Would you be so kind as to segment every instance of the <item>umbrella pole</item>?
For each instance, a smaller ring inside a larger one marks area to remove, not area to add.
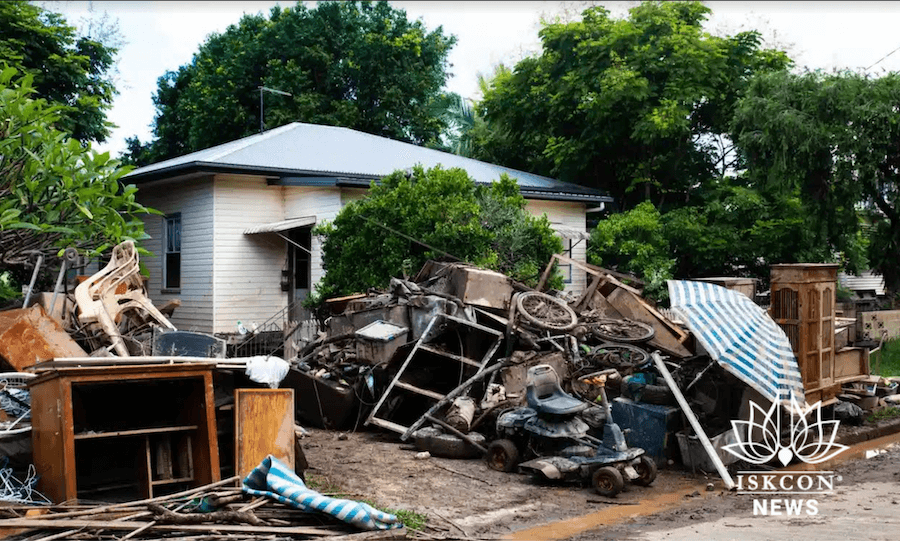
[[[729,490],[734,488],[735,484],[724,464],[721,460],[712,444],[700,425],[696,417],[691,410],[687,402],[664,363],[661,356],[657,350],[651,355],[657,368],[664,378],[701,442],[708,455],[715,465],[720,476]]]

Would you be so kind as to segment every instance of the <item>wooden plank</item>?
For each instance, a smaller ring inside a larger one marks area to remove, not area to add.
[[[207,532],[266,534],[299,535],[314,535],[331,536],[335,534],[334,530],[320,528],[306,527],[257,526],[245,525],[217,524],[200,525],[192,524],[179,525],[161,524],[152,525],[148,522],[74,519],[52,519],[52,514],[45,519],[12,519],[0,520],[0,528],[24,528],[57,529],[83,528],[90,530],[102,529],[107,530],[129,531],[144,527],[153,530],[172,532],[188,531],[193,532]]]
[[[75,478],[73,470],[74,464],[74,449],[67,450],[67,432],[72,423],[69,401],[62,397],[64,382],[57,379],[30,387],[32,406],[32,435],[33,461],[40,476],[38,480],[38,490],[56,503],[74,497]],[[70,460],[69,451],[71,451],[71,464],[66,463]]]
[[[293,389],[235,389],[235,472],[242,477],[246,476],[270,454],[293,470],[294,464],[294,398]]]
[[[111,432],[96,432],[77,434],[73,435],[75,440],[97,439],[102,438],[123,437],[140,435],[170,433],[195,430],[199,427],[196,425],[186,425],[184,426],[179,426],[155,428],[127,430]]]
[[[543,272],[535,289],[538,291],[542,291],[552,271],[554,263],[558,261],[560,256],[557,254],[553,254]]]
[[[367,422],[376,426],[402,434],[407,431],[407,427],[387,420],[375,417],[370,417]]]
[[[665,325],[647,309],[645,303],[640,302],[640,299],[624,289],[617,289],[607,297],[608,302],[625,317],[637,321],[651,325],[655,330],[655,335],[648,343],[652,346],[662,350],[671,355],[682,358],[688,357],[693,354],[679,341],[681,337],[672,333],[669,328]]]

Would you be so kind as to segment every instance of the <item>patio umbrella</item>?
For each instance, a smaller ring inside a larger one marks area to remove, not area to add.
[[[789,340],[782,329],[765,311],[744,294],[714,284],[703,282],[669,280],[668,287],[672,308],[684,321],[708,354],[725,369],[758,391],[769,400],[790,403],[792,393],[799,404],[805,404],[805,395],[800,371]]]

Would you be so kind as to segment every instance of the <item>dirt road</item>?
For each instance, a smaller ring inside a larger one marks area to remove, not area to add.
[[[817,516],[753,516],[753,497],[727,492],[716,477],[706,477],[677,470],[663,470],[652,487],[630,486],[613,500],[601,498],[588,488],[577,486],[551,486],[535,483],[529,475],[500,473],[489,469],[482,460],[417,459],[415,450],[405,449],[391,435],[370,432],[345,434],[313,429],[303,445],[311,468],[307,474],[318,483],[334,485],[357,498],[370,500],[385,507],[408,509],[428,515],[426,534],[440,538],[521,539],[572,539],[579,541],[598,539],[666,540],[733,539],[737,540],[788,539],[802,535],[804,539],[895,539],[900,517],[900,445],[894,444],[871,458],[860,457],[831,468],[841,477],[832,494],[821,496]]]

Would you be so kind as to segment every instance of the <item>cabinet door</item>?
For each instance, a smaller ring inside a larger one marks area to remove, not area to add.
[[[294,469],[294,398],[293,389],[235,389],[235,474],[245,477],[270,454],[290,468]]]

